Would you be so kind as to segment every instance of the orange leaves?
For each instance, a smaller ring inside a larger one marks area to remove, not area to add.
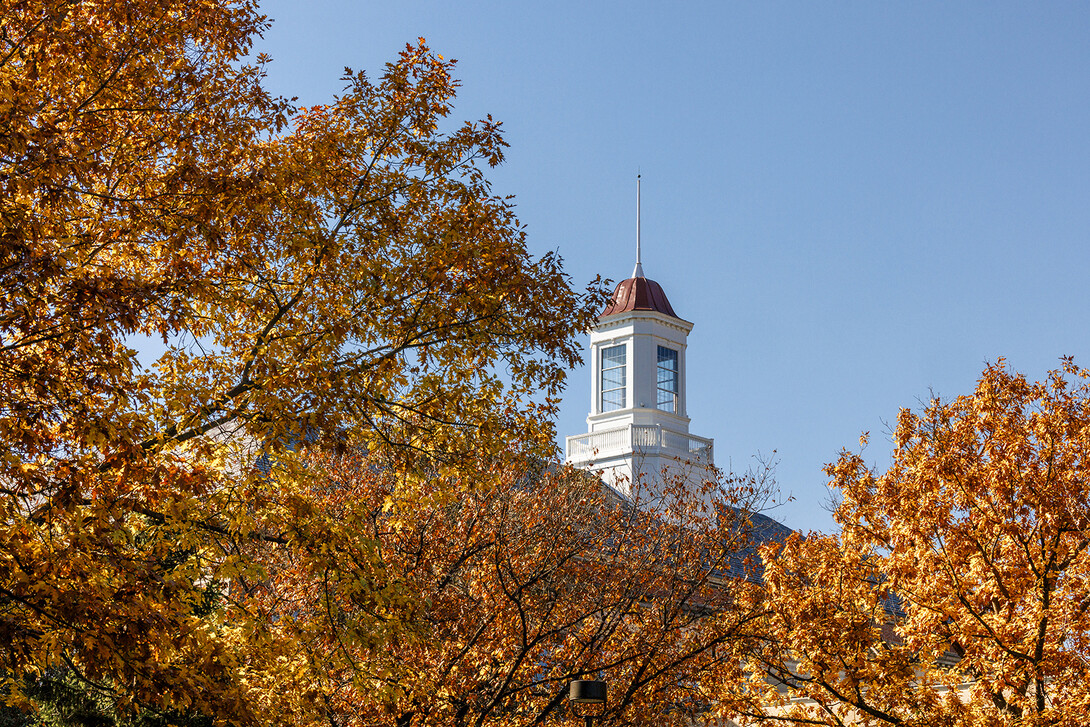
[[[902,409],[894,436],[896,448],[891,466],[884,474],[869,472],[858,455],[846,452],[827,469],[843,500],[835,512],[843,534],[788,543],[780,552],[767,551],[769,630],[775,637],[760,654],[766,672],[791,686],[787,694],[809,698],[810,706],[796,706],[797,714],[831,724],[821,713],[846,715],[867,724],[1076,724],[1084,720],[1083,706],[1088,704],[1086,648],[1090,625],[1084,605],[1090,598],[1090,532],[1086,529],[1090,510],[1090,405],[1086,372],[1067,360],[1043,382],[1033,383],[999,363],[985,369],[973,393],[947,402],[934,400],[919,414]]]
[[[556,257],[530,258],[510,200],[493,197],[483,169],[500,161],[505,143],[495,121],[450,126],[454,66],[420,43],[411,46],[374,81],[351,73],[341,98],[300,112],[289,130],[290,104],[261,88],[263,55],[245,59],[266,23],[250,0],[132,0],[104,3],[8,2],[0,20],[0,478],[4,518],[0,519],[0,632],[20,643],[4,675],[16,693],[23,677],[62,666],[115,689],[118,704],[185,707],[239,724],[255,721],[258,707],[279,703],[292,715],[303,707],[261,691],[301,682],[308,666],[301,653],[322,637],[318,627],[276,607],[291,589],[257,602],[271,568],[290,573],[301,548],[338,578],[338,593],[370,615],[357,621],[356,642],[382,645],[412,632],[404,587],[384,581],[382,558],[316,514],[334,494],[304,488],[300,443],[366,452],[390,470],[389,501],[429,508],[456,498],[438,485],[468,453],[493,456],[552,452],[550,410],[598,301],[573,291]],[[130,342],[153,334],[165,346],[155,362],[140,359]],[[328,540],[319,547],[295,520],[276,519],[286,506]],[[294,484],[277,490],[268,475],[273,463]],[[307,691],[327,677],[308,673]],[[451,478],[443,486],[473,486]]]
[[[366,724],[442,725],[459,720],[484,724],[521,724],[564,717],[566,683],[576,677],[597,674],[609,679],[615,694],[608,711],[612,720],[680,724],[707,709],[710,691],[700,691],[700,679],[736,669],[731,643],[744,637],[742,624],[753,615],[740,606],[750,583],[723,579],[727,560],[747,545],[744,513],[725,510],[716,525],[691,519],[692,503],[680,492],[677,507],[661,516],[625,508],[583,473],[552,470],[531,459],[506,456],[469,458],[430,476],[434,492],[460,492],[458,497],[421,499],[403,494],[402,475],[373,457],[314,457],[305,471],[285,478],[283,486],[298,493],[294,478],[302,475],[312,494],[304,511],[288,500],[270,515],[297,529],[295,547],[266,561],[270,578],[248,594],[248,608],[267,607],[304,645],[311,696],[292,707],[308,719]]]

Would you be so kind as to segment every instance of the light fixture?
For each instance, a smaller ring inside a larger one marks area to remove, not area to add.
[[[569,690],[569,701],[578,704],[591,704],[604,705],[606,701],[606,682],[593,680],[575,680],[570,683]],[[586,727],[592,727],[594,715],[580,715],[584,717]]]

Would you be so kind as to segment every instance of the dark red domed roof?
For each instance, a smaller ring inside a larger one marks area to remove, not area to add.
[[[644,310],[660,312],[673,317],[679,318],[673,310],[661,286],[656,282],[641,276],[627,279],[619,283],[604,311],[600,314],[599,318],[631,311]]]

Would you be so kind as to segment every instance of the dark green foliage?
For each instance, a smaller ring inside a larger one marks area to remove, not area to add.
[[[13,707],[0,706],[0,727],[213,727],[212,717],[197,713],[183,713],[172,710],[163,714],[146,709],[118,711],[113,695],[107,691],[95,688],[65,670],[47,675],[27,686],[26,693],[37,707],[37,713],[23,711]]]

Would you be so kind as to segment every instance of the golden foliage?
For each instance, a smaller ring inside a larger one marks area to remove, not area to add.
[[[781,548],[766,549],[767,633],[748,660],[756,697],[748,714],[790,713],[798,723],[941,725],[1083,725],[1090,710],[1088,651],[1090,586],[1090,373],[1067,360],[1044,381],[1034,383],[998,364],[986,368],[973,394],[945,402],[934,399],[921,414],[902,409],[896,426],[893,463],[883,475],[868,470],[860,454],[845,452],[827,470],[843,499],[835,514],[843,533],[834,537],[793,538]]]
[[[543,468],[540,462],[504,458],[479,460],[469,482],[447,481],[439,490],[460,495],[427,503],[399,498],[396,472],[369,457],[316,455],[304,475],[321,496],[284,501],[276,517],[294,525],[292,550],[268,551],[267,581],[236,584],[235,597],[249,608],[274,608],[276,627],[303,646],[292,665],[293,680],[310,685],[305,695],[270,684],[264,690],[273,713],[294,715],[291,721],[372,725],[529,725],[577,718],[567,704],[568,683],[581,677],[606,679],[610,696],[604,711],[593,708],[609,724],[687,725],[706,716],[711,706],[702,680],[740,673],[734,643],[750,639],[756,611],[745,607],[755,583],[738,576],[752,570],[742,559],[753,550],[750,506],[765,490],[755,479],[738,479],[732,506],[710,507],[680,482],[654,511],[635,508],[586,473]],[[273,472],[272,481],[286,476],[292,490],[299,474]]]
[[[303,440],[373,453],[399,472],[398,493],[426,501],[468,451],[483,455],[551,449],[550,417],[567,368],[579,359],[574,335],[585,328],[601,296],[574,293],[556,255],[531,258],[510,200],[493,196],[483,170],[502,161],[505,142],[492,119],[457,126],[446,121],[457,86],[452,65],[419,43],[408,48],[373,81],[361,73],[346,73],[344,93],[328,105],[297,110],[261,88],[265,57],[246,60],[267,22],[252,1],[146,0],[91,2],[5,0],[0,7],[0,522],[0,643],[4,644],[3,694],[8,703],[26,705],[24,686],[49,670],[64,669],[107,693],[123,708],[204,713],[237,724],[268,721],[266,689],[298,687],[298,648],[272,620],[273,608],[233,601],[222,585],[265,578],[262,546],[285,549],[297,541],[289,522],[271,530],[269,480],[253,463],[264,456],[295,472],[296,445]],[[133,346],[141,337],[162,342],[163,355],[145,367]],[[398,638],[398,624],[369,623],[375,643]],[[306,506],[303,491],[286,495]]]

